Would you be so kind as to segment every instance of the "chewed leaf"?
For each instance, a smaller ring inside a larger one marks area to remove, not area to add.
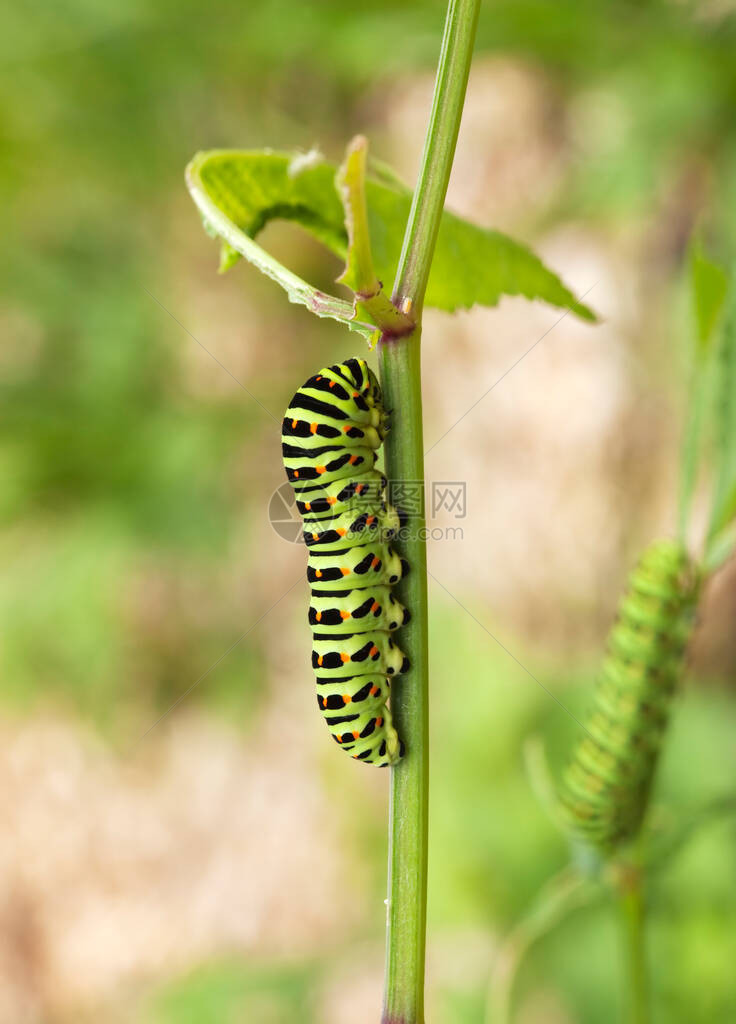
[[[289,163],[274,176],[274,167],[267,154],[255,154],[258,162],[250,165],[250,172],[244,181],[239,164],[233,166],[227,153],[215,155],[225,158],[213,160],[211,155],[201,154],[192,161],[187,169],[187,183],[191,194],[202,215],[207,233],[220,237],[222,241],[220,270],[228,270],[241,255],[285,289],[290,301],[304,305],[318,316],[337,319],[371,340],[375,326],[355,321],[353,304],[315,288],[285,267],[254,241],[254,237],[270,219],[277,217],[295,219],[331,248],[341,244],[341,225],[332,232],[328,223],[320,220],[315,211],[321,206],[316,196],[310,206],[296,195],[291,197],[281,178],[287,182],[300,180],[290,179],[286,173]],[[341,208],[331,180],[327,189],[323,186],[322,191],[332,191],[336,210],[341,219]]]
[[[343,320],[353,328],[367,334],[373,326],[351,320],[353,305],[313,288],[271,257],[253,239],[271,219],[288,219],[298,223],[342,259],[346,259],[348,244],[343,208],[335,186],[335,166],[328,162],[303,161],[295,167],[293,155],[263,151],[220,150],[198,154],[187,167],[187,182],[193,198],[209,225],[232,247],[283,286],[292,301],[301,302],[318,314]],[[521,295],[567,309],[584,320],[595,321],[595,317],[529,249],[501,233],[472,224],[446,212],[442,221],[425,303],[447,311],[481,305],[495,305],[502,295]],[[412,196],[386,173],[374,173],[365,185],[375,274],[389,288],[396,271]]]

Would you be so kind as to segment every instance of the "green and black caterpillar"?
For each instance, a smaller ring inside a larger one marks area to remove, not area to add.
[[[637,836],[646,809],[673,696],[683,671],[686,646],[691,632],[698,587],[698,575],[681,543],[660,540],[648,548],[633,571],[611,632],[592,708],[585,724],[586,730],[564,775],[560,796],[567,823],[576,836],[605,854]]]
[[[313,630],[312,666],[316,675],[318,705],[334,739],[356,759],[381,766],[395,763],[404,754],[403,746],[392,723],[388,702],[391,676],[407,670],[408,662],[389,634],[409,620],[409,612],[392,596],[391,588],[409,568],[388,544],[400,525],[398,512],[385,501],[386,478],[374,467],[388,426],[378,381],[363,359],[351,359],[315,373],[293,396],[282,424],[282,450],[287,476],[296,493],[297,507],[304,520],[304,539],[308,549],[307,578],[312,590],[308,618]]]

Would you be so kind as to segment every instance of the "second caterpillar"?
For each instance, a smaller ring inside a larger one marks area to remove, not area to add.
[[[409,621],[409,612],[392,596],[391,589],[409,568],[388,543],[400,526],[398,513],[385,499],[386,478],[374,466],[387,429],[387,418],[378,381],[363,359],[351,359],[315,373],[294,395],[283,419],[282,450],[287,476],[296,493],[297,507],[304,520],[304,539],[308,549],[307,578],[312,590],[308,618],[313,631],[312,665],[316,675],[318,705],[336,742],[356,759],[380,766],[394,764],[405,751],[394,727],[388,702],[391,676],[406,671],[409,662],[389,634]]]

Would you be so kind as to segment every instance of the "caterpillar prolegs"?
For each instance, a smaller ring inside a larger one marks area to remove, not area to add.
[[[697,596],[697,575],[683,547],[676,542],[658,541],[647,549],[632,574],[612,630],[585,732],[563,777],[560,796],[565,816],[574,834],[606,854],[636,835],[644,817],[669,713],[672,696],[680,679]]]
[[[334,739],[356,759],[381,766],[394,763],[403,755],[403,746],[393,726],[388,702],[391,676],[406,670],[409,663],[389,634],[408,621],[409,613],[392,595],[391,588],[409,568],[387,543],[399,528],[399,513],[385,501],[386,479],[374,466],[388,426],[378,381],[363,359],[353,359],[329,367],[310,377],[291,399],[282,426],[282,450],[287,476],[296,493],[297,507],[304,520],[304,539],[308,549],[307,578],[312,590],[308,618],[313,631],[312,665],[316,676],[318,705]]]

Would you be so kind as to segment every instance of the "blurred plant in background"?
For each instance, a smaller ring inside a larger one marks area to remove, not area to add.
[[[218,280],[181,181],[181,168],[197,146],[318,146],[333,159],[357,129],[371,133],[374,152],[414,177],[444,3],[302,4],[282,0],[245,7],[215,1],[207,11],[161,3],[4,10],[2,15],[0,93],[3,131],[2,378],[2,756],[8,842],[2,855],[0,1018],[15,1021],[293,1021],[374,1021],[380,1001],[385,795],[382,781],[344,773],[323,740],[299,650],[306,635],[299,588],[237,642],[299,576],[301,553],[272,534],[265,509],[281,478],[277,430],[237,381],[276,414],[313,366],[346,354],[343,331],[284,304],[273,285],[243,267]],[[426,443],[431,446],[490,386],[495,388],[428,457],[429,476],[467,481],[469,514],[463,541],[436,542],[430,553],[435,576],[578,718],[588,704],[590,675],[630,559],[649,537],[674,529],[670,496],[686,394],[684,251],[695,222],[723,255],[733,237],[736,184],[736,20],[727,8],[706,4],[498,4],[483,11],[449,206],[528,240],[606,319],[595,333],[549,310],[506,299],[497,310],[425,319],[426,379],[449,382],[428,392]],[[432,639],[434,779],[431,809],[429,1019],[456,1024],[483,1020],[488,966],[502,936],[566,859],[565,846],[535,802],[521,764],[524,738],[539,732],[557,769],[568,753],[576,723],[436,584]],[[651,895],[653,984],[662,1019],[690,1024],[731,1021],[736,1013],[732,824],[712,822],[662,874]],[[724,570],[705,603],[690,675],[657,784],[662,817],[733,793],[735,576]],[[580,911],[533,951],[518,980],[518,1020],[612,1023],[620,1018],[616,933],[603,907]],[[340,266],[292,227],[273,224],[265,243],[297,272],[331,290]],[[359,800],[376,811],[355,822],[335,811]],[[209,669],[209,675],[141,742],[141,736]],[[549,328],[551,333],[496,387],[496,380]],[[479,573],[477,539],[489,557]]]

